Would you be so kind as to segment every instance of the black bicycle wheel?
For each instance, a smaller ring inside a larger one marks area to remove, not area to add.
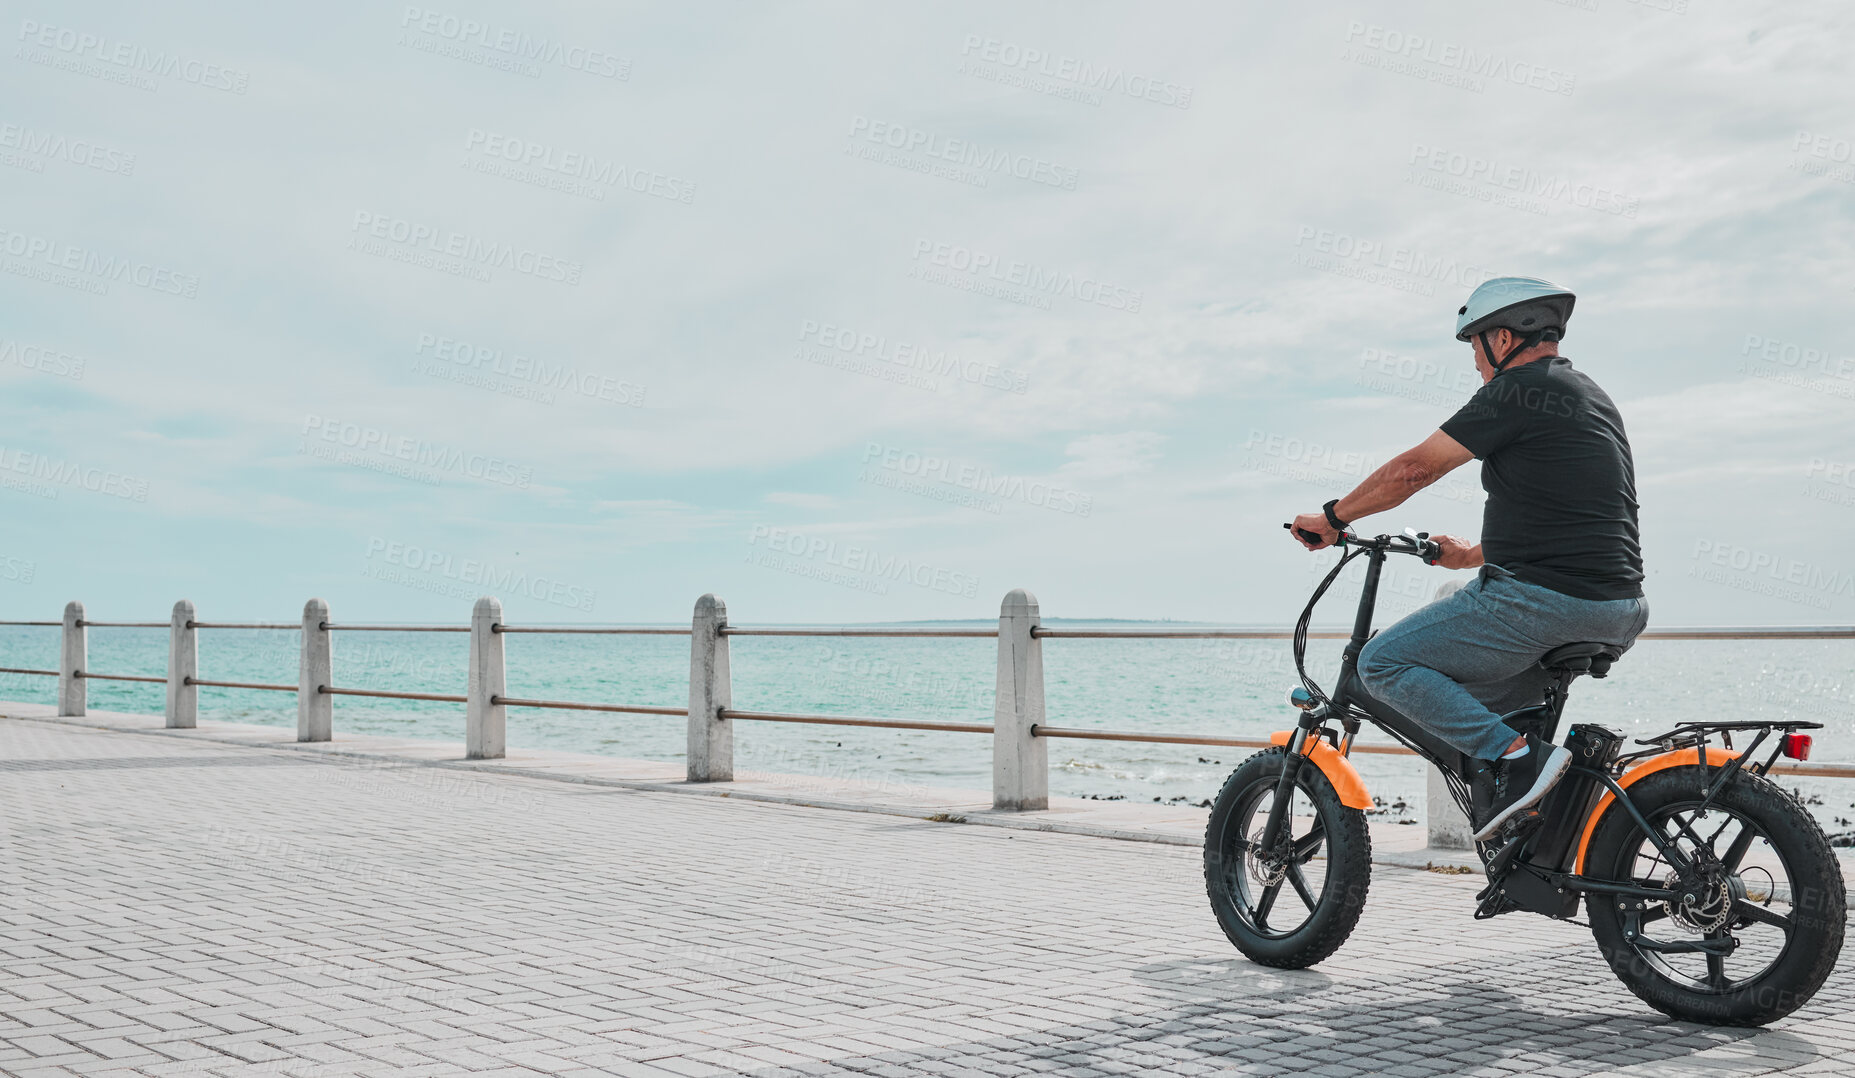
[[[1306,968],[1332,955],[1352,932],[1362,911],[1370,883],[1370,838],[1363,811],[1344,806],[1326,776],[1310,761],[1301,765],[1290,799],[1286,833],[1273,853],[1260,849],[1260,839],[1276,795],[1286,756],[1279,746],[1253,755],[1232,773],[1215,802],[1208,823],[1205,846],[1205,876],[1208,895],[1219,924],[1232,943],[1252,961],[1281,968]]]
[[[1587,849],[1586,876],[1669,890],[1667,901],[1645,902],[1592,894],[1586,899],[1593,935],[1614,972],[1639,998],[1672,1017],[1713,1024],[1764,1025],[1797,1009],[1819,989],[1834,968],[1845,934],[1846,893],[1837,860],[1818,824],[1801,805],[1770,781],[1743,772],[1727,785],[1703,816],[1698,810],[1709,780],[1719,771],[1686,765],[1648,775],[1630,787],[1630,796],[1653,828],[1699,867],[1684,878],[1669,865],[1644,831],[1617,806],[1607,811]]]

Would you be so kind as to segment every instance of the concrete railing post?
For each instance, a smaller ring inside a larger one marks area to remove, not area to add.
[[[324,627],[329,618],[329,608],[326,602],[318,598],[309,600],[304,609],[299,671],[297,737],[298,742],[318,742],[332,740],[332,696],[321,692],[322,687],[332,684],[332,634]]]
[[[1426,766],[1426,816],[1429,847],[1444,850],[1466,850],[1472,848],[1472,830],[1466,817],[1450,793],[1441,772],[1433,766]],[[1438,585],[1434,592],[1432,602],[1440,601],[1448,598],[1465,585],[1461,578],[1450,578]]]
[[[470,759],[499,759],[505,756],[505,706],[497,701],[506,694],[506,674],[503,635],[500,631],[502,611],[500,601],[493,597],[482,597],[475,604],[471,621],[468,672],[466,727],[466,756]]]
[[[1044,721],[1044,684],[1040,641],[1032,633],[1041,623],[1036,597],[1022,589],[1013,590],[1003,599],[1000,616],[994,726],[994,809],[1013,811],[1048,809],[1047,742],[1032,735],[1034,726]]]
[[[691,782],[733,781],[732,724],[718,714],[731,706],[731,679],[728,638],[720,632],[727,625],[725,603],[712,594],[705,594],[696,602],[692,624],[690,679],[687,727],[687,780]]]
[[[1426,812],[1429,847],[1438,849],[1465,850],[1472,848],[1472,832],[1468,820],[1451,795],[1440,771],[1433,766],[1426,765],[1427,785]]]
[[[173,608],[170,625],[170,645],[167,676],[165,722],[166,728],[191,729],[197,726],[198,700],[198,687],[188,682],[198,676],[197,631],[191,624],[195,619],[195,606],[191,601],[182,599]]]
[[[86,715],[87,689],[83,675],[87,665],[87,638],[84,623],[84,606],[80,601],[70,601],[63,613],[61,649],[58,688],[58,716],[82,716]]]

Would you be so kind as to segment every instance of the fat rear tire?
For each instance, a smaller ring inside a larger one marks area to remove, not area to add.
[[[1670,978],[1624,938],[1625,916],[1616,902],[1589,895],[1587,905],[1593,935],[1614,973],[1638,997],[1661,1012],[1678,1019],[1718,1025],[1760,1026],[1785,1016],[1811,998],[1835,967],[1845,934],[1846,890],[1838,861],[1819,825],[1797,801],[1765,778],[1741,772],[1722,792],[1714,804],[1752,823],[1783,862],[1796,897],[1792,900],[1793,931],[1775,962],[1753,979],[1722,992],[1705,991]],[[1598,879],[1626,879],[1644,836],[1631,818],[1613,804],[1592,837],[1586,859],[1586,874]],[[1717,770],[1684,765],[1647,775],[1628,788],[1632,799],[1652,822],[1661,810],[1700,800],[1699,790],[1708,775],[1717,776]]]
[[[1322,871],[1323,888],[1307,922],[1284,936],[1261,930],[1245,912],[1256,887],[1240,844],[1261,827],[1271,789],[1281,775],[1286,756],[1284,748],[1274,747],[1251,756],[1230,775],[1215,801],[1208,821],[1205,848],[1205,879],[1211,906],[1227,938],[1251,961],[1278,968],[1308,968],[1333,954],[1352,933],[1362,912],[1370,883],[1370,837],[1364,812],[1343,805],[1331,783],[1312,761],[1303,762],[1296,779],[1299,796],[1311,803],[1314,816],[1326,830],[1322,850],[1305,868]],[[1251,818],[1237,819],[1240,812]]]

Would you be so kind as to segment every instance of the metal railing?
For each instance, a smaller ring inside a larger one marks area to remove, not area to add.
[[[728,625],[725,606],[711,595],[698,601],[691,627],[524,626],[503,624],[498,599],[478,600],[469,626],[335,623],[321,599],[308,602],[301,623],[198,621],[190,601],[177,602],[169,623],[87,621],[81,602],[68,604],[63,621],[0,621],[0,626],[63,627],[60,670],[0,668],[3,673],[59,678],[60,714],[84,714],[86,680],[167,684],[166,725],[182,729],[196,725],[198,687],[295,693],[298,698],[298,740],[319,741],[332,737],[332,698],[338,696],[462,704],[466,705],[466,755],[474,759],[504,756],[505,710],[512,707],[685,718],[688,732],[687,779],[693,782],[732,780],[732,722],[772,722],[992,735],[995,806],[1004,810],[1048,807],[1046,743],[1059,739],[1264,749],[1273,743],[1265,738],[1061,727],[1045,724],[1041,642],[1054,639],[1137,640],[1288,640],[1294,635],[1286,630],[1231,628],[1145,629],[1073,629],[1042,626],[1036,599],[1020,589],[1006,596],[997,628],[750,627]],[[730,637],[788,637],[997,639],[998,653],[993,723],[761,711],[733,708],[729,655]],[[505,635],[524,634],[682,636],[692,640],[688,706],[539,699],[506,695]],[[465,633],[470,637],[468,690],[462,694],[341,687],[333,685],[330,634],[337,632]],[[196,631],[206,629],[293,630],[303,633],[297,685],[198,678]],[[102,673],[86,669],[87,628],[169,628],[169,670],[166,677]],[[1640,635],[1642,640],[1736,640],[1855,639],[1855,627],[1833,626],[1655,628]],[[1784,763],[1774,772],[1828,778],[1855,778],[1855,763]],[[1353,753],[1416,756],[1402,745],[1353,742]],[[1345,639],[1351,634],[1338,629],[1309,632],[1313,639]]]
[[[720,635],[729,636],[815,637],[824,636],[847,637],[996,638],[998,630],[915,630],[893,629],[813,628],[757,628],[725,626],[718,630]]]
[[[300,686],[292,685],[208,680],[189,677],[185,677],[181,683],[185,686],[199,686],[271,691],[298,692]]]
[[[794,723],[940,731],[944,732],[993,733],[995,728],[992,724],[920,720],[873,718],[849,716],[759,712],[724,708],[718,711],[718,718],[724,720],[776,721]]]
[[[1831,626],[1769,627],[1703,627],[1662,630],[1646,630],[1638,636],[1640,640],[1814,639],[1855,639],[1855,627]],[[1181,639],[1293,639],[1291,631],[1268,629],[1170,630],[1072,630],[1039,628],[1031,634],[1037,638]],[[1350,630],[1311,630],[1306,634],[1308,639],[1350,639]]]

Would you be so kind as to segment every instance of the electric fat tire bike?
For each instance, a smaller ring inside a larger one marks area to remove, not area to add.
[[[1600,725],[1573,723],[1564,741],[1574,763],[1542,801],[1475,845],[1488,878],[1474,914],[1478,920],[1520,910],[1570,921],[1582,898],[1595,942],[1617,977],[1643,1001],[1672,1017],[1712,1024],[1763,1025],[1786,1015],[1811,998],[1834,968],[1844,937],[1846,893],[1838,862],[1821,828],[1796,797],[1766,777],[1779,756],[1807,759],[1813,723],[1726,720],[1685,722],[1628,750],[1623,736]],[[1370,637],[1381,571],[1389,555],[1406,553],[1433,565],[1442,551],[1424,532],[1397,536],[1340,534],[1341,559],[1317,587],[1294,628],[1293,653],[1301,684],[1288,694],[1300,721],[1234,770],[1213,803],[1204,846],[1205,879],[1212,909],[1229,940],[1252,961],[1279,968],[1306,968],[1334,954],[1358,924],[1370,883],[1369,793],[1348,758],[1361,723],[1369,722],[1440,769],[1451,796],[1471,819],[1493,783],[1485,765],[1437,739],[1420,724],[1367,694],[1357,671],[1357,658]],[[1356,616],[1333,692],[1327,694],[1305,671],[1306,642],[1313,609],[1349,562],[1368,558]],[[1538,661],[1549,675],[1542,702],[1503,717],[1518,732],[1555,742],[1571,682],[1581,675],[1605,677],[1620,651],[1605,643],[1577,642],[1550,649]],[[1750,743],[1735,750],[1733,734]]]

